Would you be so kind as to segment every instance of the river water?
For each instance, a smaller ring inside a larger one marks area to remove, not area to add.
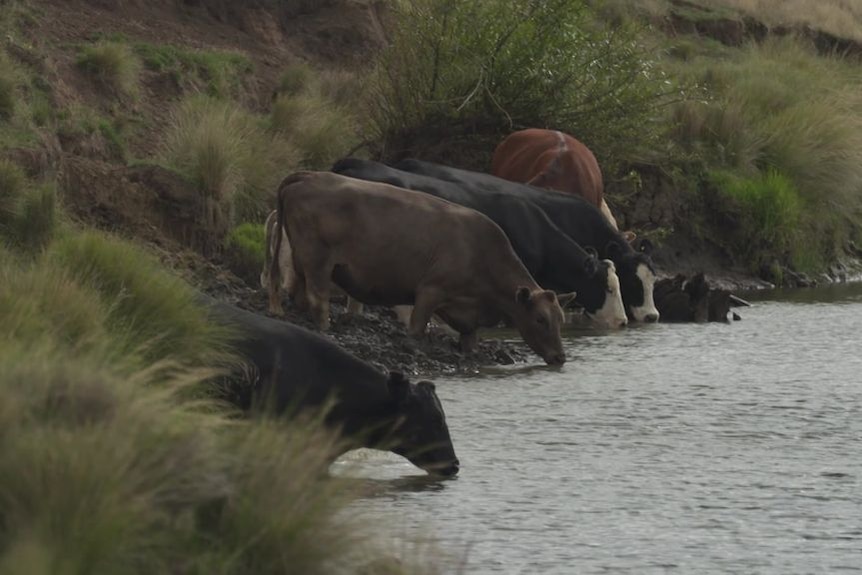
[[[339,463],[374,487],[356,506],[407,539],[433,537],[441,548],[463,560],[462,573],[826,573],[862,571],[862,287],[857,285],[759,296],[753,307],[740,310],[743,320],[732,324],[648,324],[613,332],[575,331],[565,334],[569,362],[559,370],[542,366],[490,369],[478,375],[435,379],[462,469],[458,478],[432,482],[399,457],[374,451],[356,454]]]

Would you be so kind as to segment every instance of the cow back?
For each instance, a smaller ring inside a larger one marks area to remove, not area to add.
[[[527,183],[539,187],[581,196],[597,208],[601,206],[603,194],[603,182],[600,168],[594,155],[585,145],[573,137],[558,131],[538,129],[527,129],[510,134],[495,150],[492,163],[492,174],[514,182]]]

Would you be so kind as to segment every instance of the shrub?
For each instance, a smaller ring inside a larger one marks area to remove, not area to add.
[[[225,258],[232,271],[251,285],[256,285],[264,264],[265,244],[265,231],[264,226],[260,224],[244,223],[232,230],[227,236],[225,254]]]
[[[512,130],[527,127],[552,127],[569,132],[585,142],[604,164],[629,156],[661,134],[653,122],[658,108],[668,97],[668,87],[660,71],[643,54],[636,29],[627,24],[611,30],[598,24],[587,0],[516,1],[422,0],[399,5],[389,48],[384,52],[371,89],[371,132],[389,149],[402,150],[425,138],[435,140],[482,136],[493,141]]]
[[[137,92],[141,65],[137,57],[127,45],[117,42],[103,42],[98,44],[84,47],[79,54],[77,62],[82,69],[90,74],[105,86],[111,89],[118,94],[133,95]]]
[[[165,163],[183,173],[196,183],[202,196],[205,222],[217,238],[223,238],[236,220],[260,219],[271,204],[271,198],[278,182],[295,168],[298,154],[290,143],[269,134],[252,114],[232,104],[203,97],[195,97],[183,102],[173,114],[162,148],[161,154]]]
[[[195,292],[181,280],[163,271],[152,257],[129,243],[95,232],[80,232],[57,240],[52,247],[51,254],[55,262],[79,282],[98,291],[106,301],[111,302],[110,328],[129,342],[125,346],[127,352],[140,352],[147,361],[169,360],[182,364],[203,364],[224,345],[225,332],[207,321],[206,313],[196,301]]]

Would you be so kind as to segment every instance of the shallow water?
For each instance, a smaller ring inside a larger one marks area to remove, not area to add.
[[[456,479],[432,482],[404,476],[422,474],[403,459],[373,451],[356,454],[335,465],[350,469],[349,474],[367,477],[375,492],[356,505],[365,513],[381,518],[408,537],[435,536],[443,548],[466,557],[465,573],[825,573],[862,571],[862,303],[862,289],[859,285],[773,294],[740,311],[744,320],[730,325],[659,324],[603,333],[583,331],[567,333],[568,362],[561,370],[538,366],[491,370],[476,376],[435,380],[463,471]]]

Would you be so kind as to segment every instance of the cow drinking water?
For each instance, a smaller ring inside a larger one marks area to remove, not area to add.
[[[566,362],[559,332],[564,315],[561,307],[573,299],[575,294],[559,295],[540,287],[521,263],[502,230],[487,217],[475,211],[426,194],[324,172],[302,172],[285,178],[278,191],[278,227],[285,230],[293,250],[297,289],[303,289],[318,326],[324,331],[329,325],[329,278],[361,303],[381,305],[414,305],[409,322],[409,334],[421,337],[434,313],[460,333],[461,348],[467,352],[475,346],[478,327],[493,327],[508,318],[531,348],[550,365]],[[270,303],[273,313],[280,311],[279,281],[270,281]],[[273,259],[272,278],[278,278],[278,255]]]
[[[283,321],[274,320],[203,296],[213,321],[226,326],[233,332],[233,345],[245,364],[243,373],[253,375],[251,393],[239,392],[234,399],[240,406],[282,414],[292,409],[320,408],[333,401],[324,421],[337,430],[345,439],[340,452],[331,454],[333,459],[345,451],[360,447],[388,450],[401,455],[429,473],[451,476],[459,471],[459,463],[454,450],[442,406],[436,394],[434,384],[426,381],[411,383],[399,372],[382,373],[325,338]]]

